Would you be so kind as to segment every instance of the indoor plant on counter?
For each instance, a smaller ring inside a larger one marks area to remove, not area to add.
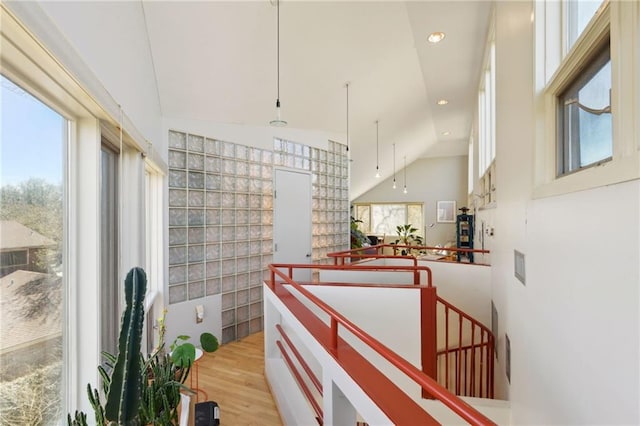
[[[415,233],[419,230],[411,225],[413,224],[407,224],[403,225],[398,225],[396,228],[396,232],[398,237],[393,244],[398,245],[410,246],[414,245],[419,246],[423,245],[422,237]],[[411,255],[412,249],[408,248],[401,249],[401,256]],[[395,255],[395,248],[394,253]]]
[[[106,362],[98,368],[106,401],[102,402],[99,391],[87,384],[88,397],[95,414],[95,423],[99,425],[114,424],[150,424],[157,425],[176,424],[178,420],[177,408],[180,401],[180,389],[189,389],[183,385],[189,374],[191,362],[184,368],[177,366],[170,357],[162,352],[162,343],[146,361],[140,352],[144,317],[144,299],[147,283],[145,271],[140,268],[133,268],[127,275],[125,282],[125,295],[126,307],[122,317],[117,356],[103,352]],[[77,411],[74,416],[68,415],[68,424],[75,426],[87,425],[87,414]]]

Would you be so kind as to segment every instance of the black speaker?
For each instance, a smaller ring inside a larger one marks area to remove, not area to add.
[[[219,426],[220,424],[219,407],[217,403],[212,401],[207,401],[195,404],[195,426]]]

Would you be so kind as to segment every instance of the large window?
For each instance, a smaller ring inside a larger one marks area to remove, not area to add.
[[[535,71],[537,98],[536,144],[534,170],[534,197],[549,196],[637,179],[640,175],[637,165],[640,158],[637,139],[640,98],[637,82],[640,77],[638,65],[640,58],[640,3],[624,1],[549,1],[535,2]]]
[[[63,298],[66,281],[63,265],[65,259],[63,235],[63,192],[64,170],[63,152],[66,142],[64,118],[5,77],[0,75],[2,139],[0,177],[0,231],[1,235],[0,282],[0,425],[40,425],[61,423],[63,412],[63,336],[65,313]]]
[[[496,135],[495,116],[496,107],[495,102],[495,61],[496,57],[495,48],[495,42],[491,40],[480,89],[478,97],[479,121],[479,168],[480,178],[484,175],[492,164],[495,158]]]
[[[492,29],[488,39],[487,52],[478,94],[478,174],[479,180],[477,206],[480,207],[489,205],[496,201],[495,175],[496,139],[496,47]],[[471,165],[474,157],[470,156],[469,161]]]
[[[396,226],[410,224],[419,229],[423,229],[423,203],[381,203],[379,204],[369,203],[354,204],[356,219],[363,221],[359,227],[363,232],[380,236],[385,235],[396,235]]]
[[[40,9],[26,6],[24,2],[1,2],[2,24],[0,58],[1,87],[0,226],[2,254],[16,236],[27,234],[20,246],[21,254],[1,256],[20,270],[10,271],[0,268],[0,322],[0,425],[25,425],[62,424],[67,413],[79,409],[92,411],[84,390],[87,383],[98,385],[96,367],[101,361],[101,312],[112,309],[117,327],[119,320],[115,293],[110,306],[104,302],[100,284],[107,281],[122,287],[123,276],[117,277],[116,260],[144,264],[144,209],[143,168],[145,162],[139,154],[144,137],[94,74],[86,71],[85,62],[51,20],[44,19]],[[112,152],[102,151],[104,138],[117,142],[118,127],[123,128],[121,149]],[[153,160],[159,170],[167,169],[158,153],[148,142],[147,162]],[[120,210],[130,220],[117,222]],[[157,246],[163,247],[162,234],[158,234]],[[156,226],[163,229],[161,211]],[[37,23],[33,32],[27,30],[29,23]],[[162,274],[154,273],[156,282],[162,282]],[[16,265],[24,260],[24,250],[27,257],[27,265]],[[63,59],[53,56],[63,51]],[[162,258],[155,262],[163,268]],[[115,279],[104,278],[112,272]],[[118,182],[117,176],[128,177]]]

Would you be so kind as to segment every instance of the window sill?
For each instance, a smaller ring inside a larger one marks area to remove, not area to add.
[[[549,182],[538,185],[533,190],[532,198],[536,199],[560,195],[621,183],[628,181],[635,180],[640,178],[640,153],[624,158],[614,159],[596,166],[563,176]]]

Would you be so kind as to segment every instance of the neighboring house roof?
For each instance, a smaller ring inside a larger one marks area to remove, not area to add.
[[[44,322],[40,319],[25,319],[19,315],[19,308],[16,303],[15,297],[17,289],[33,280],[45,278],[47,274],[36,272],[19,270],[0,278],[0,354],[44,341],[61,334],[61,318],[47,318]]]
[[[0,221],[0,250],[4,251],[14,249],[20,249],[44,247],[55,245],[54,241],[19,223],[15,221]]]

